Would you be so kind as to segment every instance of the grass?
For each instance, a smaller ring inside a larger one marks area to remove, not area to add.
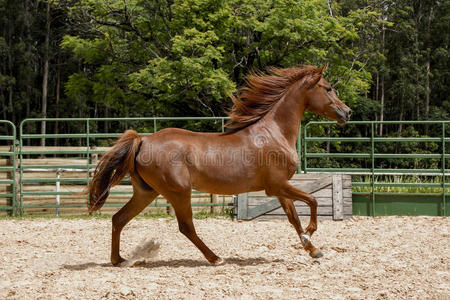
[[[410,184],[414,183],[429,184],[438,184],[441,186],[419,186],[421,187],[413,186],[397,186],[393,187],[389,186],[376,186],[375,189],[376,192],[390,193],[407,193],[426,194],[431,193],[442,194],[442,176],[410,176],[388,175],[384,175],[382,176],[375,176],[375,183],[387,183]],[[353,192],[364,192],[371,193],[371,186],[353,186],[352,189]],[[361,176],[363,177],[357,180],[353,179],[353,182],[371,183],[371,176]],[[450,195],[450,183],[446,181],[446,187],[445,192]]]

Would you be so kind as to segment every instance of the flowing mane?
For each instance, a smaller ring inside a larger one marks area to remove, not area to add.
[[[294,67],[282,69],[276,68],[268,68],[268,75],[261,72],[251,73],[245,77],[246,86],[239,90],[237,97],[231,96],[234,105],[228,115],[230,119],[224,127],[231,129],[224,134],[233,133],[252,125],[265,116],[284,95],[291,85],[300,80],[318,73],[321,71],[313,66],[304,66],[302,67]]]

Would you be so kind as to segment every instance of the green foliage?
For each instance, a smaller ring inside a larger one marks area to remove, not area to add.
[[[71,8],[73,15],[84,18],[97,25],[87,33],[65,37],[61,45],[66,49],[71,49],[74,55],[82,59],[84,64],[96,72],[93,77],[90,73],[88,79],[100,85],[98,89],[106,89],[111,79],[103,72],[106,66],[115,64],[124,67],[113,70],[118,78],[113,78],[116,85],[123,93],[107,93],[103,101],[114,107],[114,103],[124,101],[123,96],[140,95],[146,100],[132,103],[128,110],[143,110],[137,114],[170,116],[177,115],[221,115],[230,103],[227,98],[243,81],[243,76],[251,69],[264,69],[268,66],[289,66],[301,64],[311,64],[318,65],[324,62],[330,63],[327,76],[341,92],[341,97],[351,103],[370,87],[370,73],[361,68],[362,63],[356,59],[354,52],[344,46],[359,38],[351,17],[333,17],[329,15],[324,1],[240,1],[182,0],[169,4],[165,2],[137,1],[128,2],[114,1],[109,2],[89,0],[83,1]],[[66,86],[67,94],[74,98],[78,94],[84,99],[92,98],[98,103],[103,99],[94,99],[99,94],[93,87],[81,90],[74,85],[71,78]]]
[[[382,112],[385,120],[450,119],[448,51],[450,15],[448,1],[388,0],[342,0],[336,1],[314,0],[228,0],[126,0],[59,0],[51,2],[50,23],[48,117],[205,116],[222,116],[232,103],[227,97],[244,84],[244,76],[253,70],[265,70],[268,66],[285,67],[303,64],[321,65],[328,62],[325,75],[344,101],[352,107],[354,120],[379,120]],[[24,118],[41,116],[41,100],[44,50],[43,46],[46,34],[46,1],[20,1],[0,0],[0,87],[0,117],[18,123]],[[207,121],[172,122],[162,122],[159,128],[173,126],[210,131],[220,130],[220,124]],[[340,128],[333,127],[316,133],[322,136],[365,136],[368,129]],[[316,151],[365,152],[365,145],[344,144],[314,145]],[[387,151],[434,151],[431,145],[410,144],[380,150]],[[47,127],[47,133],[83,131],[82,125],[66,125],[58,127],[54,122]],[[383,136],[415,135],[410,129],[385,125]],[[131,124],[110,123],[93,126],[93,130],[121,132]],[[151,124],[133,123],[134,128],[149,132],[154,131]],[[439,129],[429,128],[419,132],[419,136],[436,136]],[[306,113],[304,122],[323,119],[319,116]],[[348,165],[365,166],[360,160],[348,160]],[[324,159],[326,166],[338,166],[340,162]],[[391,161],[384,160],[385,165],[402,167]]]

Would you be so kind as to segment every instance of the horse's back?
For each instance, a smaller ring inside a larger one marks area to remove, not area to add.
[[[236,190],[243,191],[250,189],[261,189],[262,187],[256,175],[257,169],[256,165],[250,164],[243,159],[243,153],[245,153],[246,143],[239,134],[227,135],[216,133],[195,132],[176,128],[168,128],[144,138],[139,153],[136,158],[138,172],[145,178],[148,184],[179,186],[184,188],[189,186],[200,191],[227,194],[233,194]]]

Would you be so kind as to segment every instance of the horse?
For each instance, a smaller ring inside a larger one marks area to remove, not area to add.
[[[158,195],[162,195],[173,207],[180,232],[192,242],[212,265],[221,265],[224,261],[206,246],[197,234],[193,222],[191,203],[191,190],[195,189],[202,192],[229,195],[264,190],[268,196],[276,196],[299,237],[303,247],[313,259],[323,256],[322,252],[312,244],[311,237],[317,229],[317,202],[314,196],[295,187],[288,182],[296,171],[299,161],[296,146],[300,123],[305,110],[324,116],[342,125],[350,119],[351,111],[338,97],[332,87],[323,77],[324,66],[320,68],[308,65],[300,67],[278,68],[269,68],[267,72],[253,72],[246,76],[244,87],[239,90],[236,96],[230,96],[234,104],[228,113],[230,120],[226,125],[228,131],[221,133],[203,133],[174,128],[163,129],[149,136],[142,137],[136,131],[127,130],[110,150],[100,159],[88,188],[88,209],[91,213],[101,208],[109,194],[110,187],[120,183],[127,174],[131,177],[133,196],[112,218],[111,262],[115,267],[125,260],[120,256],[120,234],[125,225],[153,201]],[[304,201],[310,208],[309,225],[303,230],[294,205],[295,200]]]

